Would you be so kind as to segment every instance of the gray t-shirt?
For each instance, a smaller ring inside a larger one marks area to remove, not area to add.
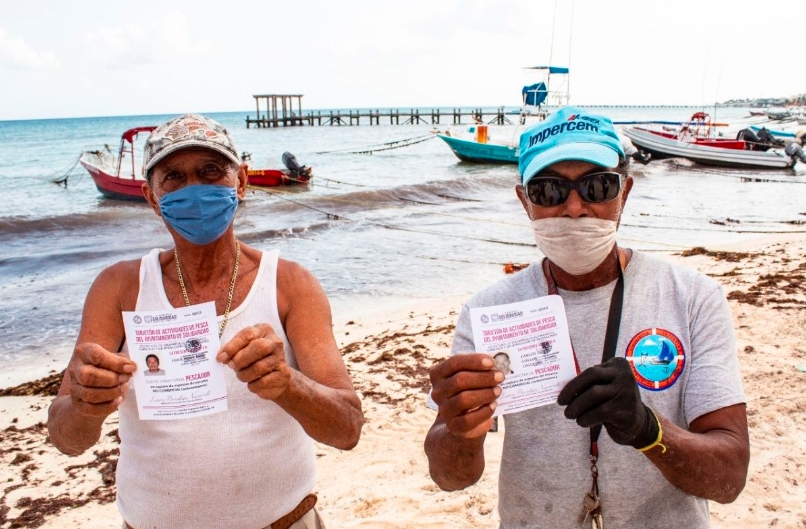
[[[745,401],[735,349],[735,339],[727,301],[718,283],[705,275],[635,252],[624,273],[625,291],[617,354],[630,360],[644,402],[656,412],[683,428],[704,414]],[[583,498],[590,488],[589,430],[564,417],[561,405],[549,405],[505,416],[505,436],[499,476],[499,511],[502,529],[577,527]],[[638,450],[613,443],[604,428],[599,439],[599,483],[604,522],[608,528],[709,528],[708,501],[685,493],[668,482],[654,465]],[[611,295],[616,282],[585,292],[559,290],[564,302],[575,352],[581,369],[600,363]],[[548,295],[545,278],[539,263],[502,280],[475,295],[465,305],[456,324],[452,354],[474,352],[469,308],[511,303]]]

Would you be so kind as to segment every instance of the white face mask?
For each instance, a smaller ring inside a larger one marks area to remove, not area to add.
[[[611,220],[588,217],[576,218],[558,217],[530,221],[537,246],[545,254],[548,259],[566,272],[573,275],[582,275],[593,271],[598,265],[602,263],[611,251],[616,241],[617,223]]]

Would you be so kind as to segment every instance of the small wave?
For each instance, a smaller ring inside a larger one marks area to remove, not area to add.
[[[236,227],[236,234],[238,238],[248,244],[259,244],[271,239],[296,237],[296,238],[330,229],[333,225],[329,222],[313,223],[306,226],[290,227],[282,229],[261,229],[249,231],[250,230]]]
[[[60,273],[68,273],[73,270],[91,267],[95,263],[111,264],[116,261],[139,256],[148,252],[151,248],[128,249],[125,255],[115,249],[105,248],[97,251],[68,251],[43,253],[42,252],[19,256],[0,259],[0,277],[30,277],[45,270],[56,270]]]
[[[81,230],[91,227],[113,223],[117,224],[135,220],[142,217],[143,208],[125,207],[100,208],[92,212],[37,218],[31,218],[26,216],[8,217],[0,218],[0,237],[6,235],[59,232]]]
[[[517,182],[517,175],[488,170],[473,176],[447,180],[439,180],[407,185],[401,185],[389,188],[352,190],[340,194],[293,196],[278,192],[270,193],[278,200],[272,203],[272,209],[276,211],[295,211],[300,207],[312,209],[332,216],[336,216],[399,205],[406,202],[416,205],[438,205],[450,201],[461,201],[476,202],[484,199],[491,190],[501,190],[502,186],[513,189]]]

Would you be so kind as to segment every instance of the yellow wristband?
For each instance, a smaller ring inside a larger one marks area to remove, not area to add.
[[[646,407],[651,411],[653,416],[657,422],[658,426],[658,435],[655,441],[649,445],[643,448],[638,449],[639,451],[644,452],[649,450],[657,446],[662,446],[662,452],[660,453],[665,453],[667,450],[666,446],[661,443],[662,439],[663,433],[662,427],[660,421],[652,408]]]

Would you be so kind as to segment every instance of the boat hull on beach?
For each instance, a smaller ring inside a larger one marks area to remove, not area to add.
[[[651,154],[657,159],[680,157],[705,165],[738,168],[771,169],[780,169],[792,167],[795,163],[791,157],[778,150],[758,151],[714,146],[695,142],[682,141],[637,128],[630,127],[622,129],[622,134],[631,140],[636,147]]]
[[[295,177],[284,171],[277,169],[247,169],[248,183],[251,185],[265,187],[271,187],[287,185],[303,185],[308,184],[310,177],[306,177],[302,175]]]
[[[117,200],[146,201],[142,191],[142,186],[145,180],[141,177],[136,176],[142,171],[138,171],[135,153],[134,143],[140,133],[151,133],[157,126],[144,126],[128,129],[122,134],[117,156],[107,146],[104,150],[84,151],[79,159],[80,164],[89,172],[97,188],[104,197]],[[124,176],[124,159],[127,173],[130,169],[130,175]]]
[[[476,141],[459,138],[444,134],[438,132],[437,136],[447,143],[456,156],[462,161],[478,163],[507,163],[518,164],[518,159],[519,149],[515,146],[492,143],[481,143]]]
[[[146,180],[133,176],[129,178],[116,176],[110,171],[114,170],[110,164],[115,157],[111,154],[98,151],[86,151],[81,156],[79,162],[88,172],[92,178],[98,190],[105,198],[134,201],[146,201],[141,189]]]

